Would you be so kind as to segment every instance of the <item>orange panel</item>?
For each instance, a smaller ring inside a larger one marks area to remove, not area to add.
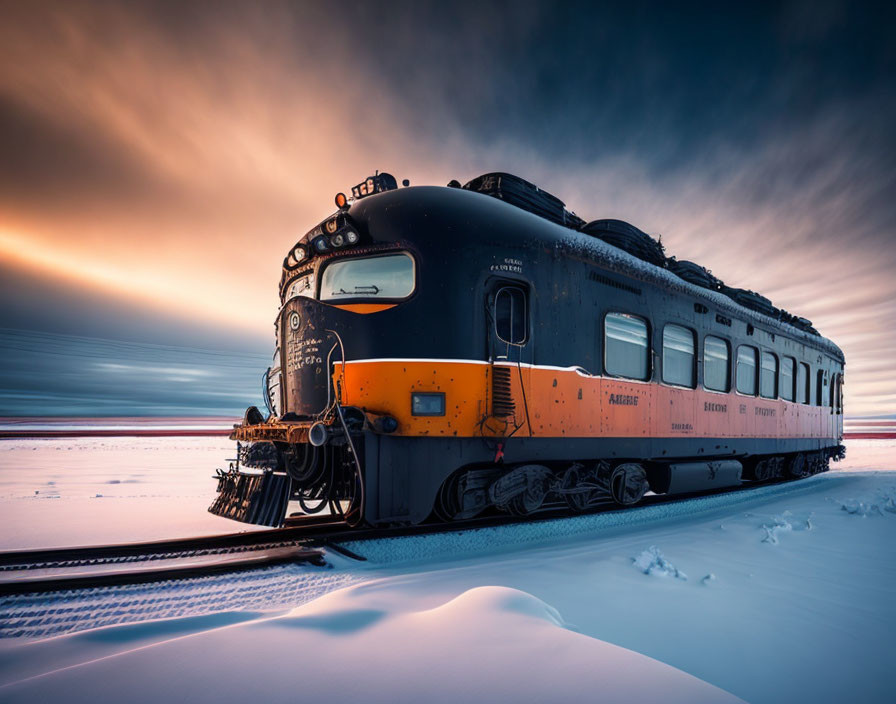
[[[510,369],[511,390],[516,414],[508,419],[489,418],[492,368],[488,363],[459,360],[364,360],[335,365],[334,378],[341,388],[342,402],[374,413],[391,415],[399,421],[398,435],[478,437],[507,435],[516,428],[515,437],[560,437],[828,437],[818,432],[835,424],[827,409],[730,393],[724,394],[619,379],[587,376],[574,370],[499,364]],[[412,416],[411,411],[411,392],[444,392],[446,405],[446,416]],[[531,430],[526,422],[527,407]]]
[[[341,385],[342,404],[356,406],[372,412],[391,415],[399,422],[398,435],[424,436],[429,435],[456,435],[469,437],[482,434],[477,429],[486,411],[485,403],[489,368],[487,364],[473,364],[465,362],[432,361],[372,360],[346,363],[344,370],[339,362],[335,365],[334,376]],[[446,416],[412,416],[411,411],[411,394],[413,392],[445,392]]]

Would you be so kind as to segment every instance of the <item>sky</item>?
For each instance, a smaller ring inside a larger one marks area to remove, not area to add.
[[[248,401],[260,404],[260,380],[222,400],[189,395],[203,384],[184,381],[216,351],[241,356],[259,377],[272,350],[280,263],[292,242],[333,210],[333,196],[380,168],[417,184],[444,184],[499,170],[518,174],[557,195],[585,219],[619,217],[662,239],[668,253],[704,264],[729,285],[760,291],[779,306],[810,319],[847,354],[846,410],[852,416],[896,413],[896,380],[892,360],[896,314],[896,14],[883,3],[814,2],[719,4],[428,3],[0,2],[0,398],[0,415],[121,414],[128,400],[91,402],[94,387],[122,385],[103,365],[118,359],[186,396],[164,412],[239,413]],[[64,389],[52,370],[90,340],[92,362]],[[145,362],[143,345],[163,345],[174,357],[167,367]],[[163,412],[133,391],[134,414]],[[44,335],[42,344],[20,345],[25,333]],[[138,346],[125,354],[117,341]]]

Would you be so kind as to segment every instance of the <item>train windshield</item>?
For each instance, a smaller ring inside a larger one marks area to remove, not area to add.
[[[408,297],[415,289],[415,266],[413,258],[408,253],[398,253],[364,258],[346,259],[333,262],[323,272],[321,281],[320,300],[325,301],[352,299],[399,299]]]

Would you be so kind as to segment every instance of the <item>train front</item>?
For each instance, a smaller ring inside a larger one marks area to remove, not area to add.
[[[251,406],[230,437],[237,442],[237,457],[226,471],[218,470],[218,495],[209,512],[243,522],[273,526],[282,525],[288,515],[325,515],[357,525],[365,519],[365,454],[371,453],[368,437],[396,432],[400,422],[391,415],[352,405],[346,387],[347,360],[388,356],[389,341],[406,333],[407,317],[394,314],[416,293],[419,256],[412,243],[382,225],[375,239],[371,233],[369,202],[397,188],[393,176],[380,173],[355,187],[351,201],[341,193],[336,196],[338,211],[303,236],[284,260],[280,289],[280,308],[275,321],[277,347],[265,379],[266,413]],[[423,395],[413,401],[424,406],[435,401]]]

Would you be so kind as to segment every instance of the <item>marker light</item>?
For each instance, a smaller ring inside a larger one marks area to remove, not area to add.
[[[326,231],[331,234],[336,232],[338,228],[337,218],[332,218],[326,222],[325,227]]]
[[[332,246],[336,248],[340,248],[345,245],[345,238],[342,233],[338,233],[331,236],[329,241]]]
[[[335,197],[335,203],[337,207],[341,209],[346,208],[348,204],[348,200],[345,194],[339,191]]]
[[[314,238],[312,244],[316,252],[320,254],[326,253],[330,249],[330,245],[326,236],[322,235]]]
[[[358,243],[360,239],[358,232],[348,227],[345,231],[345,236],[346,240],[349,245],[354,245]]]

